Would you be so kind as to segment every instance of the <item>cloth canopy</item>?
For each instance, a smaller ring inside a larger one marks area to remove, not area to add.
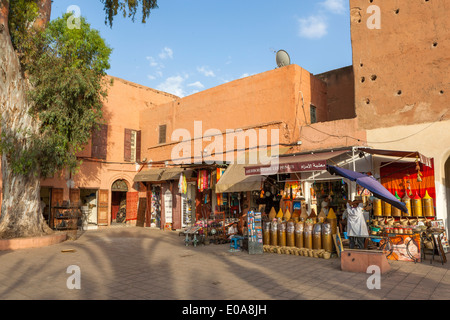
[[[335,174],[343,177],[355,182],[373,193],[376,197],[390,204],[404,212],[408,212],[405,203],[401,202],[393,195],[380,183],[374,178],[370,176],[357,172],[346,169],[333,166],[327,164],[327,169],[331,174]]]
[[[361,151],[374,155],[387,156],[392,157],[405,158],[414,159],[418,159],[421,163],[430,168],[432,167],[432,159],[425,156],[417,151],[407,151],[389,150],[375,149],[359,147],[358,150]]]
[[[247,176],[256,175],[271,175],[288,173],[307,172],[322,171],[326,170],[327,161],[348,152],[348,150],[339,150],[341,151],[326,152],[310,153],[298,155],[293,155],[279,156],[276,162],[269,164],[246,165],[245,169],[245,173]]]
[[[260,190],[262,182],[267,178],[263,176],[251,176],[249,177],[245,175],[245,164],[231,164],[227,169],[220,179],[215,188],[216,193],[244,192],[249,191]]]
[[[188,179],[191,175],[193,170],[186,170],[182,168],[176,167],[172,168],[153,168],[139,172],[135,175],[134,180],[136,182],[154,182],[174,180],[178,180],[183,172]]]

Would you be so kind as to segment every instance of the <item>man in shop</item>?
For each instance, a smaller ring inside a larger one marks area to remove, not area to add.
[[[364,214],[364,205],[362,200],[357,199],[357,200],[347,202],[347,208],[346,212],[347,222],[347,233],[349,240],[350,249],[354,249],[356,246],[360,249],[364,249],[365,237],[369,237],[366,221]]]
[[[321,208],[324,212],[326,216],[328,215],[330,203],[331,201],[331,196],[328,196],[324,198],[321,204]]]

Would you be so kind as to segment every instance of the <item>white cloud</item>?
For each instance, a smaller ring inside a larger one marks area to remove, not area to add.
[[[332,13],[337,14],[341,14],[345,12],[346,10],[344,3],[344,0],[325,0],[325,1],[320,3],[320,5],[324,7],[324,8]]]
[[[187,94],[186,93],[183,86],[185,81],[185,78],[179,75],[177,76],[173,76],[168,78],[163,82],[156,87],[157,90],[159,90],[176,95],[176,96],[183,97]]]
[[[157,78],[155,76],[151,75],[147,75],[147,78],[150,80],[154,80]]]
[[[148,56],[145,58],[149,61],[149,65],[152,67],[158,67],[159,65],[156,61],[152,56]]]
[[[327,30],[328,26],[327,25],[326,18],[322,16],[316,16],[312,15],[307,18],[302,18],[298,19],[300,28],[299,29],[299,35],[304,38],[315,39],[321,38],[327,34]]]
[[[159,55],[159,58],[163,60],[167,59],[168,58],[173,59],[173,50],[171,48],[165,47]]]
[[[215,76],[214,72],[207,67],[205,66],[201,66],[203,67],[197,67],[197,71],[207,77],[215,77]]]
[[[190,87],[194,87],[199,89],[203,89],[204,87],[204,86],[200,81],[196,81],[196,82],[188,84],[187,86]]]

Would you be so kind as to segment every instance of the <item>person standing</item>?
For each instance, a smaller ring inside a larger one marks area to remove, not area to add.
[[[321,203],[321,208],[324,212],[326,216],[328,216],[329,208],[331,200],[331,198],[332,197],[328,196],[326,197],[325,197]]]
[[[365,239],[363,238],[369,236],[367,226],[364,215],[364,206],[362,200],[356,200],[352,201],[347,201],[347,234],[349,238],[350,245],[350,249],[354,249],[356,246],[360,249],[364,248]]]

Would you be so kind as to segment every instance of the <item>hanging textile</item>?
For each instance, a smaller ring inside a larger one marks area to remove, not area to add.
[[[219,182],[220,179],[224,173],[226,169],[222,168],[217,168],[216,171],[216,178],[217,176],[216,182]]]
[[[431,159],[431,168],[420,163],[420,173],[417,169],[416,163],[394,163],[384,166],[380,167],[381,184],[393,194],[397,193],[400,198],[403,198],[406,193],[411,197],[418,194],[421,199],[427,194],[433,199],[436,205],[435,177],[434,179],[434,159]]]
[[[199,189],[201,193],[202,192],[205,190],[210,189],[210,176],[211,176],[208,171],[209,170],[200,170],[198,174],[198,181],[197,179],[198,191]]]
[[[187,182],[186,177],[183,172],[180,176],[178,187],[179,189],[179,193],[184,194],[188,193],[187,192]]]

